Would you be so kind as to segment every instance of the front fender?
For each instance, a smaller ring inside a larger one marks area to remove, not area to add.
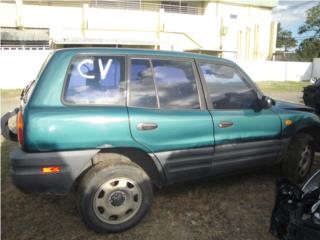
[[[290,137],[295,135],[299,132],[303,131],[305,129],[311,128],[320,129],[320,122],[319,117],[313,114],[307,113],[303,113],[305,114],[299,114],[291,115],[289,114],[282,117],[283,127],[283,136],[286,137]]]

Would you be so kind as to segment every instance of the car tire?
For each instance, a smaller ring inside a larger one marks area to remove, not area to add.
[[[140,167],[133,163],[99,163],[91,168],[84,176],[77,190],[77,203],[78,209],[82,218],[88,227],[99,233],[114,233],[123,231],[132,227],[138,223],[145,215],[148,211],[151,205],[153,197],[153,187],[149,177]]]
[[[314,145],[314,141],[311,135],[301,133],[296,135],[289,146],[284,160],[282,166],[282,170],[285,176],[292,180],[293,182],[297,183],[301,183],[305,181],[311,169],[315,154]]]

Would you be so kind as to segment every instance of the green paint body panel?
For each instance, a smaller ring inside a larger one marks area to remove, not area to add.
[[[214,140],[213,135],[213,128],[212,119],[209,112],[206,110],[165,110],[151,109],[129,108],[130,121],[132,134],[133,138],[140,143],[155,152],[194,148],[202,148],[211,146],[213,151]],[[137,130],[137,125],[144,122],[149,123],[157,123],[158,127],[154,130],[146,131]]]
[[[256,141],[278,139],[281,137],[281,121],[278,114],[274,113],[271,109],[264,109],[258,112],[248,109],[244,110],[212,110],[211,113],[213,117],[214,125],[214,133],[216,145]],[[224,121],[228,121],[233,122],[233,126],[228,128],[220,128],[219,124]]]
[[[148,153],[184,149],[208,147],[220,144],[283,138],[289,138],[302,128],[310,126],[316,126],[320,128],[320,118],[311,113],[285,109],[277,105],[271,108],[257,112],[250,110],[237,111],[191,110],[171,110],[145,109],[110,106],[65,106],[61,100],[61,96],[68,67],[72,58],[78,54],[109,55],[159,56],[171,58],[184,58],[223,62],[236,65],[230,61],[205,55],[159,51],[97,48],[84,48],[80,49],[67,49],[57,51],[53,54],[37,80],[33,93],[24,109],[24,150],[30,152],[38,152],[101,148],[108,147],[128,147],[139,148]],[[135,126],[141,122],[154,122],[158,123],[158,130],[140,132]],[[218,127],[220,121],[234,121],[234,126],[227,129],[222,129]],[[292,126],[286,127],[281,124],[287,119],[294,121]]]
[[[316,115],[314,113],[303,111],[295,110],[295,107],[300,107],[298,106],[305,107],[299,104],[293,104],[281,101],[277,101],[276,105],[273,108],[274,112],[276,112],[280,117],[283,123],[287,120],[291,120],[293,125],[287,126],[284,124],[282,124],[282,138],[288,138],[293,136],[298,132],[304,129],[313,127],[318,128],[320,128],[320,118]],[[320,145],[320,142],[318,142],[318,145]],[[320,135],[319,138],[320,140]]]

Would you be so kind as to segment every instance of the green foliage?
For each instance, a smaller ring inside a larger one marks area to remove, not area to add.
[[[320,2],[319,4],[307,10],[307,17],[306,21],[304,25],[300,26],[299,30],[299,34],[302,34],[308,32],[313,32],[314,34],[314,38],[320,37]]]
[[[284,47],[287,52],[289,48],[293,48],[296,47],[297,42],[295,38],[292,37],[292,33],[291,31],[283,30],[281,26],[281,23],[278,23],[277,41],[276,45],[277,45],[278,48]]]
[[[308,60],[312,60],[313,58],[320,57],[320,2],[319,4],[307,10],[307,18],[304,25],[300,26],[299,30],[299,34],[310,33],[308,34],[313,34],[313,36],[305,39],[301,42],[296,52],[297,52],[299,56],[303,59]]]
[[[312,61],[313,58],[319,58],[320,56],[320,39],[318,38],[307,38],[301,42],[297,50],[297,52],[299,56],[302,59]]]

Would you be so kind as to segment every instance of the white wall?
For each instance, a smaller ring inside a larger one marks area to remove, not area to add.
[[[313,77],[320,77],[320,58],[314,58],[313,61],[312,76]]]
[[[28,84],[31,80],[35,79],[43,63],[50,52],[50,50],[0,50],[0,60],[1,72],[0,79],[0,88],[9,89],[18,88],[22,88]],[[299,62],[255,61],[239,61],[237,62],[254,81],[296,81],[309,80],[313,76],[320,76],[320,59],[316,59],[314,63],[308,62]],[[319,75],[312,75],[312,73],[317,74]]]
[[[48,55],[52,51],[48,50],[0,50],[0,64],[1,68],[0,75],[0,88],[5,89],[23,88],[31,81],[35,79],[41,67]]]
[[[271,61],[237,61],[241,68],[255,81],[301,81],[308,80],[312,77],[312,73],[313,63],[311,62],[293,62]],[[320,62],[317,64],[320,65]]]

